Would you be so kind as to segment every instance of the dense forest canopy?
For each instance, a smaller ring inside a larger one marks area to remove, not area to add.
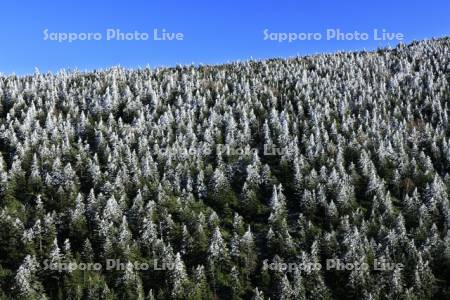
[[[448,123],[450,92],[450,38],[418,42],[372,52],[341,53],[210,66],[182,66],[174,68],[130,70],[119,68],[89,72],[74,71],[18,77],[13,75],[0,77],[0,299],[391,299],[450,299],[450,128]],[[351,268],[326,267],[331,259]],[[122,267],[107,269],[107,260],[120,262]],[[376,268],[381,261],[386,269]],[[306,265],[323,268],[300,268]]]

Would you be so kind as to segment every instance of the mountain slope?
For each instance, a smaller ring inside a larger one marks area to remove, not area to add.
[[[19,299],[122,299],[251,299],[434,299],[450,297],[450,175],[450,131],[448,123],[450,91],[450,38],[443,38],[369,52],[342,53],[211,66],[132,70],[117,68],[92,72],[63,72],[22,77],[0,76],[0,253],[0,271],[2,298]],[[117,260],[123,263],[122,268],[108,268],[107,260]],[[76,270],[60,270],[69,264]]]

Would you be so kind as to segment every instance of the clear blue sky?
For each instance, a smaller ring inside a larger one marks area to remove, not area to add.
[[[267,28],[271,32],[316,32],[323,33],[330,28],[338,28],[347,32],[355,31],[372,33],[373,29],[385,29],[391,32],[402,32],[405,36],[405,42],[420,39],[450,35],[450,4],[449,0],[429,1],[372,1],[352,0],[337,1],[333,0],[276,0],[231,0],[187,1],[159,0],[128,1],[82,0],[65,1],[31,0],[27,1],[3,1],[0,10],[0,72],[4,74],[24,74],[33,73],[36,66],[42,72],[58,70],[62,68],[71,69],[89,70],[118,65],[130,68],[149,65],[153,67],[195,63],[214,64],[254,58],[283,57],[341,50],[373,49],[379,46],[394,45],[398,42],[376,41],[371,38],[366,41],[329,41],[324,38],[319,41],[296,41],[289,43],[264,40],[263,30]],[[100,32],[104,38],[99,41],[80,41],[61,43],[43,40],[45,28],[52,32]],[[131,31],[150,32],[150,39],[146,41],[107,41],[105,31],[109,28],[117,28],[124,32]],[[153,41],[153,31],[155,29],[184,33],[184,41]]]

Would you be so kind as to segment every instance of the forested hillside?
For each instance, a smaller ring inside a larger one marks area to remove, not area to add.
[[[450,38],[443,38],[369,52],[341,53],[210,66],[186,66],[173,68],[128,70],[120,68],[89,72],[79,71],[0,77],[0,299],[374,299],[450,299],[450,126]],[[107,268],[108,259],[123,263],[121,268]],[[353,267],[338,268],[326,266],[331,260]],[[302,268],[305,264],[322,268]]]

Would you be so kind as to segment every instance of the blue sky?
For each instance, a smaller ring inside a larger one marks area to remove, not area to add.
[[[284,57],[342,50],[374,49],[380,46],[395,45],[397,41],[374,41],[373,30],[377,29],[404,34],[406,43],[413,40],[450,35],[450,4],[449,0],[429,1],[372,1],[368,5],[367,1],[299,0],[277,1],[273,0],[177,1],[170,0],[118,1],[93,0],[59,1],[40,0],[36,1],[9,1],[2,3],[0,11],[0,73],[6,74],[15,73],[19,75],[33,73],[36,66],[42,72],[70,69],[90,70],[119,65],[129,68],[149,65],[153,67],[195,63],[215,64],[252,58]],[[269,32],[322,33],[322,40],[283,42],[264,40],[264,29]],[[97,32],[102,34],[102,40],[63,42],[44,40],[44,29],[51,33],[78,33]],[[126,41],[106,40],[106,31],[108,29],[118,29],[122,32],[145,32],[150,34],[148,41]],[[326,29],[340,29],[344,32],[369,32],[369,40],[347,41],[326,40]],[[153,29],[183,33],[183,41],[153,41]]]

